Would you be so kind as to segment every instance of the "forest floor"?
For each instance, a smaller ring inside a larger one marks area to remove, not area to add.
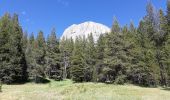
[[[115,85],[111,84],[95,83],[74,83],[70,80],[67,80],[63,81],[59,81],[61,82],[53,81],[49,82],[51,83],[44,84],[40,84],[28,83],[20,85],[3,85],[2,87],[2,91],[4,91],[0,93],[0,100],[170,100],[170,89],[160,88],[162,87],[154,88],[148,88],[131,85]]]

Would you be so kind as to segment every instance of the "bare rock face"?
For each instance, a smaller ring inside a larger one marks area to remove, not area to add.
[[[62,39],[64,37],[70,39],[68,38],[73,38],[71,39],[75,40],[77,36],[78,38],[79,36],[81,37],[85,36],[86,39],[90,33],[91,34],[92,33],[94,40],[95,41],[97,41],[100,35],[103,34],[110,32],[110,28],[104,25],[99,23],[92,22],[88,21],[90,22],[85,22],[77,25],[75,24],[72,25],[66,29],[60,39]]]

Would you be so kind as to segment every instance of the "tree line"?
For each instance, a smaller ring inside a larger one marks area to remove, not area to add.
[[[140,22],[137,28],[132,22],[128,25],[121,27],[115,18],[110,33],[102,34],[99,38],[97,42],[94,42],[92,32],[87,38],[83,37],[77,37],[75,41],[71,38],[63,38],[59,40],[56,35],[56,30],[52,29],[50,35],[45,39],[43,31],[39,31],[38,36],[35,38],[33,33],[28,37],[26,32],[23,32],[22,28],[19,23],[17,14],[15,14],[12,16],[7,13],[0,18],[0,80],[4,83],[10,84],[15,83],[22,83],[28,81],[32,81],[37,83],[46,82],[47,77],[48,78],[60,81],[64,79],[71,79],[75,82],[100,82],[112,84],[121,84],[128,83],[135,84],[143,86],[169,86],[170,84],[170,1],[168,0],[167,5],[166,13],[160,9],[158,10],[153,7],[152,3],[148,2],[146,9],[146,14]]]

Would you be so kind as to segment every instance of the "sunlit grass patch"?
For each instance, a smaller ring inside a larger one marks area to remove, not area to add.
[[[3,91],[0,95],[0,100],[114,100],[112,99],[121,100],[169,100],[170,96],[170,92],[168,89],[166,90],[162,88],[147,88],[131,85],[115,85],[111,84],[95,83],[74,83],[70,80],[59,81],[55,81],[51,80],[51,82],[46,84],[38,84],[30,83],[19,85],[3,85],[2,91]]]

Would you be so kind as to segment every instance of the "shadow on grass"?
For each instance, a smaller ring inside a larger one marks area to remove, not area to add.
[[[163,90],[170,91],[170,87],[165,87],[160,90]]]
[[[5,85],[23,85],[29,82],[30,81],[26,81],[22,82],[18,82],[8,83],[2,83]]]
[[[45,84],[52,82],[51,81],[47,79],[43,79],[40,83]]]
[[[160,86],[147,86],[135,84],[133,84],[133,85],[145,88],[156,88],[160,87],[161,90],[170,91],[170,87]]]
[[[34,80],[30,80],[30,82],[33,82],[39,84],[46,84],[51,82],[51,81],[45,78],[39,77],[35,80],[34,78]]]
[[[131,83],[126,83],[126,85],[130,85],[128,84],[136,86],[143,88],[158,88],[160,86],[156,85],[149,85],[151,86],[147,85],[144,85]]]
[[[50,80],[43,78],[39,77],[41,78],[37,78],[37,80],[33,79],[30,79],[24,82],[18,82],[8,83],[4,83],[2,84],[11,85],[23,85],[29,83],[43,84],[47,84],[51,82]]]

